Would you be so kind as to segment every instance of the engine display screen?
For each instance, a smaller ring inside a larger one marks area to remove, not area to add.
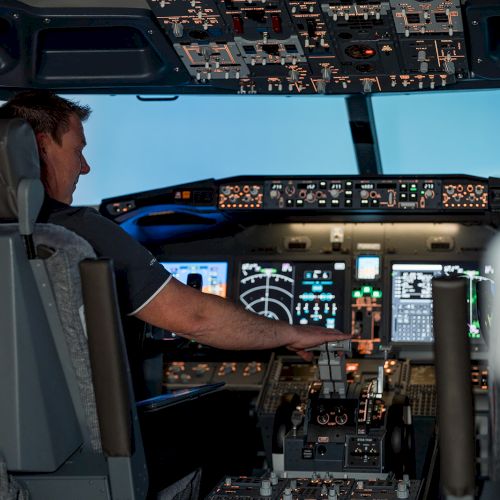
[[[393,263],[391,276],[392,288],[391,340],[395,342],[426,343],[433,341],[433,324],[432,279],[439,276],[458,277],[465,277],[468,281],[467,291],[468,319],[468,331],[470,339],[480,339],[480,332],[477,302],[477,293],[478,283],[484,279],[480,274],[477,263],[424,263]]]
[[[373,280],[377,279],[380,275],[380,256],[363,255],[357,256],[356,265],[356,278],[359,280]]]
[[[239,299],[246,309],[255,313],[272,319],[283,320],[291,324],[312,325],[343,329],[346,262],[242,262],[240,268]]]
[[[225,298],[227,295],[228,262],[160,262],[175,278],[185,284],[188,284],[189,275],[200,275],[202,283],[201,292],[217,295]]]

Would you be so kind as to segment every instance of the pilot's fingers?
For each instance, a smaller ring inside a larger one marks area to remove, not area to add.
[[[295,352],[303,359],[308,362],[310,362],[313,360],[313,356],[314,357],[312,352],[301,350]]]
[[[347,340],[351,339],[351,334],[347,333],[337,330],[330,330],[332,331],[328,333],[323,335],[326,340],[326,341]]]
[[[300,349],[305,349],[314,347],[328,342],[332,342],[351,339],[351,335],[336,330],[328,331],[322,328],[318,331],[313,331],[301,330],[294,341],[290,346]]]

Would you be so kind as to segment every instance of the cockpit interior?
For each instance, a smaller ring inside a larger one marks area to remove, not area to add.
[[[311,348],[312,362],[285,348],[257,350],[219,350],[123,314],[118,304],[112,261],[96,257],[91,243],[37,221],[43,197],[36,137],[24,121],[0,120],[0,500],[69,500],[302,500],[395,499],[492,500],[500,498],[500,300],[494,281],[500,269],[500,161],[497,147],[500,124],[500,2],[493,0],[90,0],[0,0],[0,102],[24,90],[48,90],[93,108],[85,127],[90,175],[80,178],[72,205],[92,207],[146,248],[174,278],[202,293],[216,295],[262,317],[295,325],[319,326],[351,335]]]

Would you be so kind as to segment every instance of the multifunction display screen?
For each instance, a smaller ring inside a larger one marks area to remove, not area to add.
[[[185,284],[188,284],[189,275],[201,275],[202,292],[217,295],[223,297],[227,297],[227,286],[228,266],[228,262],[160,262],[175,278]]]
[[[330,328],[343,329],[345,281],[346,266],[345,262],[324,262],[320,263],[300,262],[242,262],[240,268],[239,299],[246,309],[263,316],[273,319],[283,320],[291,324],[314,325]]]
[[[468,324],[469,337],[473,339],[480,339],[480,332],[477,305],[477,291],[478,283],[484,279],[479,273],[477,264],[471,263],[424,263],[393,263],[391,276],[392,286],[392,302],[391,341],[396,342],[433,342],[433,326],[432,279],[439,276],[462,277],[467,280]]]

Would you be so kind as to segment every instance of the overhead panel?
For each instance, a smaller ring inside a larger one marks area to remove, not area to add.
[[[148,0],[152,10],[194,82],[201,86],[208,85],[235,91],[241,94],[324,94],[412,90],[443,88],[469,76],[461,6],[459,0],[432,0],[424,2],[413,0],[357,3],[348,1],[283,0]]]

